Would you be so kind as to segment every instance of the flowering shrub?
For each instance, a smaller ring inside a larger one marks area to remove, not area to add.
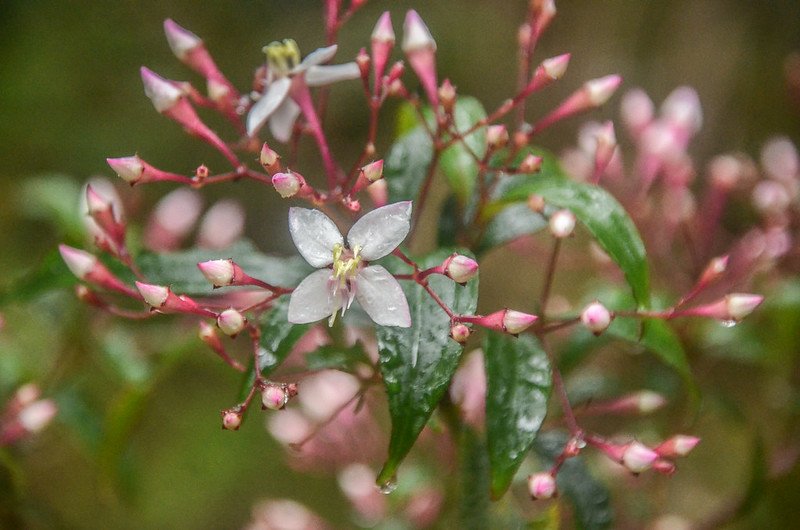
[[[365,2],[325,1],[327,45],[303,57],[295,40],[277,40],[264,48],[266,63],[255,69],[251,90],[238,90],[219,69],[201,38],[168,19],[163,26],[174,55],[207,82],[205,95],[188,82],[168,80],[142,67],[143,90],[158,112],[221,154],[231,167],[219,174],[200,164],[191,175],[154,166],[138,155],[107,159],[110,167],[130,185],[180,184],[156,208],[140,242],[132,239],[119,196],[96,182],[85,187],[87,225],[96,246],[91,252],[62,244],[61,257],[80,282],[75,291],[81,301],[118,317],[145,320],[172,313],[197,326],[200,340],[244,379],[241,399],[220,406],[224,430],[252,428],[253,407],[268,410],[268,431],[290,450],[290,464],[301,470],[333,470],[359,524],[397,523],[417,528],[456,518],[475,528],[504,527],[537,520],[599,528],[613,525],[610,496],[582,462],[587,455],[601,456],[631,475],[654,472],[669,476],[701,440],[676,428],[659,438],[636,439],[634,427],[592,421],[623,415],[644,416],[668,404],[661,394],[648,389],[618,395],[584,394],[569,385],[568,373],[608,344],[645,350],[677,374],[691,408],[699,397],[684,343],[698,344],[703,333],[672,327],[688,317],[735,325],[762,304],[762,296],[733,290],[753,276],[777,270],[790,249],[797,192],[797,155],[790,141],[776,139],[764,149],[762,173],[743,156],[725,155],[712,161],[702,184],[692,186],[698,171],[687,150],[703,119],[697,94],[685,86],[670,94],[657,116],[649,96],[636,89],[622,97],[622,119],[634,149],[633,157],[624,161],[612,122],[584,126],[577,146],[558,157],[537,145],[541,131],[608,103],[623,81],[617,74],[587,81],[537,121],[527,123],[526,103],[566,75],[569,53],[532,63],[536,44],[556,14],[553,2],[533,0],[519,34],[520,83],[500,106],[488,112],[479,100],[458,93],[451,81],[438,79],[436,41],[416,11],[407,12],[400,42],[405,61],[391,62],[396,38],[389,12],[380,16],[368,45],[350,62],[329,65],[337,53],[336,35]],[[247,179],[266,186],[289,201],[285,225],[268,228],[289,233],[300,256],[266,256],[242,238],[243,214],[235,204],[220,202],[204,216],[194,249],[180,249],[201,213],[191,190]],[[334,82],[361,84],[369,114],[365,143],[357,158],[343,163],[328,143],[338,124],[324,121],[331,94],[322,88]],[[511,275],[518,282],[538,280],[539,297],[516,308],[485,303],[497,297],[479,290],[479,269],[496,251],[521,255],[527,267]],[[254,510],[253,528],[280,527],[287,519],[300,528],[320,528],[327,523],[296,502],[268,501]],[[722,223],[729,199],[751,187],[757,225],[726,230]],[[385,151],[377,144],[387,102],[401,102],[396,137]],[[579,268],[586,282],[560,287],[556,280],[566,264]],[[325,174],[309,174],[316,161],[297,156],[309,136]],[[198,110],[219,114],[233,129],[223,134],[209,126]],[[23,422],[21,413],[1,426],[3,439],[16,440],[12,427]],[[434,244],[422,239],[425,222],[436,232]],[[456,469],[459,482],[449,482],[447,475]]]

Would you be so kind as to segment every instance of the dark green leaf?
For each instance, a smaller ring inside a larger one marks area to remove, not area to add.
[[[433,148],[431,138],[423,125],[418,125],[397,140],[391,147],[385,159],[384,174],[388,187],[389,202],[394,202],[406,200],[416,200],[423,182],[432,162],[432,154]]]
[[[623,272],[636,300],[640,306],[648,306],[650,301],[649,286],[649,273],[644,245],[634,224],[621,205],[601,187],[569,180],[558,170],[544,169],[540,174],[520,177],[511,180],[510,184],[505,186],[497,202],[487,209],[487,214],[490,218],[504,208],[507,203],[526,201],[531,194],[541,195],[551,205],[571,210],[584,225],[609,256],[614,260]]]
[[[329,345],[323,346],[305,356],[306,364],[306,368],[311,371],[315,371],[327,369],[335,369],[348,372],[354,372],[359,365],[372,365],[361,343],[357,343],[349,347],[340,347]]]
[[[403,288],[411,311],[412,323],[411,328],[387,327],[378,326],[377,333],[380,356],[380,366],[388,397],[392,426],[388,458],[378,478],[381,483],[392,480],[400,463],[409,451],[447,388],[457,366],[462,349],[461,345],[449,338],[450,320],[446,313],[437,305],[423,288],[412,282],[404,282]],[[443,276],[431,276],[430,286],[455,313],[473,314],[477,306],[478,282],[476,277],[463,287]],[[450,253],[442,250],[418,260],[419,265],[423,268],[439,265]],[[391,272],[408,272],[408,267],[394,258],[385,264]]]
[[[152,283],[171,286],[176,293],[194,295],[208,295],[212,288],[208,281],[197,268],[197,263],[208,260],[232,258],[249,275],[277,286],[290,287],[297,285],[311,270],[300,256],[286,257],[277,257],[269,256],[258,251],[251,242],[242,240],[227,248],[219,250],[197,249],[165,254],[145,254],[139,257],[137,261],[145,277]]]
[[[454,194],[462,205],[466,205],[474,191],[478,177],[479,167],[476,157],[482,159],[486,151],[486,132],[485,127],[479,129],[465,138],[443,151],[440,160],[440,166]],[[460,97],[457,102],[453,111],[455,130],[462,134],[478,122],[486,117],[486,113],[482,105],[477,99],[470,97]]]
[[[546,414],[551,385],[551,374],[547,355],[538,340],[529,334],[515,338],[501,333],[489,332],[484,343],[484,351],[487,381],[486,413],[488,448],[491,467],[491,494],[494,499],[501,497],[511,484],[514,475],[534,442]]]
[[[534,212],[525,204],[510,204],[491,219],[480,242],[480,250],[485,251],[508,242],[521,236],[535,233],[547,227],[547,222],[542,215]]]
[[[489,473],[489,464],[486,447],[481,438],[468,427],[461,432],[459,445],[461,458],[460,467],[460,484],[459,513],[460,523],[459,528],[481,530],[492,527],[489,523],[489,511],[490,505],[487,493],[490,484]]]
[[[557,476],[557,485],[560,492],[567,497],[574,509],[577,527],[586,530],[601,530],[612,527],[613,515],[609,493],[606,487],[592,476],[581,457],[574,457],[564,462]],[[535,451],[550,461],[556,458],[561,452],[566,442],[566,437],[559,433],[544,433],[537,438],[535,445]]]
[[[283,362],[299,339],[306,333],[310,326],[306,324],[296,325],[288,322],[288,297],[282,297],[270,311],[263,316],[260,325],[261,336],[260,340],[261,354],[259,358],[259,362],[262,376],[267,377]],[[251,389],[256,376],[253,366],[245,374],[241,389],[241,399],[244,399]]]
[[[37,266],[13,282],[0,293],[0,306],[13,302],[25,302],[52,290],[61,289],[75,285],[78,280],[67,268],[57,250],[53,250],[45,256]]]

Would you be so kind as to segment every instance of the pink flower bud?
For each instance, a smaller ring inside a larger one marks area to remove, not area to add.
[[[438,105],[438,98],[436,64],[436,59],[435,55],[436,45],[427,27],[415,10],[409,10],[404,23],[404,37],[402,47],[413,69],[417,75],[430,103],[434,106]]]
[[[477,274],[479,266],[475,260],[466,256],[457,254],[453,254],[443,262],[444,274],[458,283],[465,283],[471,279]]]
[[[237,406],[232,408],[221,411],[222,421],[222,428],[226,430],[237,430],[240,428],[242,421],[242,414],[241,407]]]
[[[260,163],[268,173],[273,174],[280,170],[280,156],[265,143],[264,143],[260,151],[259,160]]]
[[[725,297],[726,308],[729,317],[735,321],[740,321],[753,312],[763,301],[764,297],[756,294],[736,293],[732,293]]]
[[[396,39],[391,20],[390,12],[385,11],[380,17],[373,30],[371,37],[372,42],[389,43],[394,44]]]
[[[513,310],[506,310],[502,322],[506,332],[512,334],[518,334],[520,333],[532,325],[538,318],[537,316]]]
[[[446,112],[452,112],[456,101],[457,94],[456,89],[448,79],[445,79],[438,91],[439,101]]]
[[[169,46],[173,53],[179,60],[184,61],[189,53],[198,47],[203,45],[203,41],[198,36],[182,27],[169,18],[164,21],[164,30]]]
[[[677,468],[674,462],[667,460],[659,459],[652,463],[653,470],[664,475],[670,476],[675,473]]]
[[[119,158],[108,158],[107,161],[109,165],[122,179],[131,184],[135,184],[141,180],[143,176],[145,167],[143,161],[136,155],[132,156]]]
[[[661,113],[664,119],[672,126],[679,130],[682,137],[691,136],[701,128],[702,122],[702,111],[698,95],[693,88],[686,86],[682,86],[677,88],[671,92],[661,105]]]
[[[241,332],[244,329],[247,322],[244,316],[240,312],[233,308],[229,308],[221,312],[217,318],[217,325],[221,331],[227,335],[234,336]]]
[[[229,259],[219,259],[198,263],[198,267],[207,280],[215,287],[223,287],[233,285],[235,270],[233,261]]]
[[[507,128],[503,125],[492,125],[487,128],[486,137],[488,146],[491,148],[496,149],[504,147],[509,142],[509,134]]]
[[[286,173],[275,173],[272,177],[272,183],[276,191],[284,198],[290,198],[297,194],[298,192],[305,183],[303,177],[293,172],[290,171]]]
[[[588,329],[596,336],[602,334],[609,326],[613,318],[612,313],[602,304],[596,301],[590,304],[583,309],[580,318],[584,326]]]
[[[267,384],[262,391],[262,403],[264,409],[275,410],[283,409],[288,402],[289,398],[289,395],[287,391],[282,385],[272,384]]]
[[[384,72],[395,43],[395,34],[393,30],[390,14],[387,10],[380,17],[373,31],[371,38],[371,48],[376,84],[379,83]]]
[[[762,149],[760,158],[761,164],[769,177],[781,182],[786,183],[790,181],[796,181],[800,167],[800,157],[795,146],[788,137],[777,137],[768,141]]]
[[[763,180],[754,187],[752,194],[753,206],[763,214],[779,214],[785,211],[791,202],[791,197],[786,189],[781,183],[771,180]]]
[[[576,223],[576,217],[571,211],[563,209],[555,212],[550,216],[549,225],[550,230],[553,236],[560,239],[568,237],[573,233]]]
[[[78,278],[82,280],[87,280],[90,275],[100,264],[97,257],[85,251],[61,244],[59,250],[62,258],[72,273]]]
[[[681,457],[685,456],[694,449],[695,446],[701,441],[698,437],[683,435],[675,435],[654,449],[662,457],[670,458],[673,457]]]
[[[732,155],[718,155],[712,159],[708,166],[708,171],[710,175],[711,181],[714,187],[726,192],[732,190],[741,179],[745,171],[744,165],[740,159]]]
[[[543,162],[543,158],[532,154],[528,154],[522,161],[519,166],[518,170],[522,173],[533,173],[538,172],[541,168]]]
[[[614,155],[617,145],[613,122],[607,121],[601,127],[596,136],[595,166],[594,171],[597,179],[603,173],[610,163]]]
[[[140,282],[136,281],[136,286],[144,301],[153,308],[160,308],[165,305],[171,293],[168,287]]]
[[[716,280],[726,272],[729,260],[729,255],[719,257],[715,257],[710,261],[704,270],[698,282],[698,286],[705,286]]]
[[[586,94],[588,102],[594,107],[598,107],[607,102],[616,91],[622,82],[622,78],[618,75],[609,75],[607,76],[591,80],[585,83],[583,89]]]
[[[622,455],[621,463],[633,473],[638,474],[650,468],[659,457],[658,453],[638,442],[632,442],[626,446]]]
[[[370,183],[374,182],[383,178],[383,169],[384,163],[382,159],[370,163],[362,167],[361,170],[366,178]]]
[[[213,350],[223,349],[223,345],[215,328],[211,325],[204,321],[199,321],[199,329],[198,336],[202,341],[210,346]]]
[[[571,56],[572,55],[568,53],[546,59],[541,63],[541,67],[546,75],[553,80],[559,80],[565,73],[568,67]]]
[[[160,113],[165,112],[173,108],[184,95],[182,90],[173,83],[167,80],[145,67],[141,67],[140,72],[146,95],[151,101],[156,110]]]
[[[436,44],[428,28],[419,15],[415,10],[409,10],[406,15],[403,28],[404,32],[402,46],[402,50],[408,54],[420,50],[425,50],[436,51]]]
[[[652,122],[654,114],[654,104],[648,95],[642,89],[634,89],[627,92],[623,97],[621,103],[621,115],[625,125],[633,136],[636,137]]]
[[[648,414],[662,408],[668,401],[660,394],[652,391],[644,390],[639,392],[635,393],[630,396],[635,405],[636,409],[643,414]]]
[[[241,238],[245,223],[245,215],[244,210],[238,202],[230,199],[223,199],[214,204],[205,214],[201,220],[197,235],[197,246],[207,249],[223,249],[229,247]]]
[[[17,418],[21,426],[29,433],[35,433],[40,431],[46,427],[56,415],[58,410],[56,405],[52,400],[46,399],[33,402],[22,409]]]
[[[528,490],[532,499],[537,500],[549,499],[556,495],[557,489],[555,478],[549,473],[541,472],[528,477]]]
[[[529,209],[536,213],[540,214],[544,212],[546,204],[544,198],[540,195],[536,194],[531,194],[528,198],[527,205]]]
[[[451,338],[460,344],[464,344],[468,339],[471,333],[470,329],[465,325],[460,323],[456,323],[451,327],[450,334]]]

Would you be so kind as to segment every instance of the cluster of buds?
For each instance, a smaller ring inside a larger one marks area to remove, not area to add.
[[[51,422],[58,412],[57,406],[52,399],[40,399],[41,393],[39,387],[33,384],[27,384],[18,388],[11,398],[7,403],[0,414],[0,447],[12,444],[31,436],[41,431]]]
[[[639,474],[651,468],[662,474],[671,475],[676,469],[673,460],[678,457],[683,457],[688,455],[701,440],[697,437],[682,435],[676,435],[654,448],[649,447],[637,441],[633,441],[620,445],[594,439],[586,440],[591,444],[596,447],[607,456],[616,462],[622,465],[635,475]]]

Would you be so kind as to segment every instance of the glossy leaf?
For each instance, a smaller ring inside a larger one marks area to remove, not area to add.
[[[551,374],[547,355],[538,340],[532,336],[526,335],[515,338],[501,333],[489,332],[484,343],[484,353],[487,381],[486,410],[487,439],[491,470],[491,494],[494,499],[501,497],[509,487],[515,474],[535,440],[547,411],[547,405],[551,387]]]
[[[354,373],[358,367],[364,365],[372,365],[361,343],[357,343],[349,347],[339,347],[331,345],[322,346],[316,350],[305,355],[306,367],[309,371],[315,371],[327,369],[334,369]]]
[[[260,325],[261,335],[260,339],[259,364],[262,376],[267,377],[284,361],[295,345],[311,326],[307,324],[297,325],[288,322],[288,297],[283,297],[276,302],[272,309],[263,316]],[[250,369],[246,372],[241,387],[240,396],[243,400],[251,389],[256,377],[255,370],[251,362]]]
[[[411,281],[403,281],[403,289],[408,301],[412,319],[411,328],[377,327],[377,336],[380,355],[380,367],[387,393],[392,424],[388,458],[378,478],[379,484],[393,479],[399,465],[411,448],[446,390],[458,364],[463,347],[449,338],[450,320],[446,313],[437,305],[423,288]],[[443,276],[432,276],[429,283],[431,288],[457,313],[474,313],[477,305],[478,285],[477,277],[462,287]],[[418,260],[419,265],[424,268],[440,264],[450,253],[444,249]],[[408,267],[397,259],[387,260],[386,267],[392,272],[408,272]]]
[[[197,267],[197,263],[208,260],[232,258],[249,275],[275,285],[285,287],[294,287],[312,270],[300,256],[282,257],[269,256],[258,251],[252,243],[243,239],[227,248],[218,250],[198,249],[162,254],[144,254],[137,259],[137,263],[150,283],[169,285],[176,293],[192,295],[208,295],[213,288]]]
[[[548,226],[546,219],[540,214],[534,212],[525,204],[510,204],[491,219],[480,242],[480,250],[485,251],[497,246],[504,244],[522,236],[536,233]]]
[[[384,161],[384,177],[387,183],[390,203],[407,200],[416,200],[423,182],[432,162],[432,154],[433,146],[430,136],[423,126],[419,124],[401,136],[391,147]]]
[[[620,203],[603,188],[589,184],[572,181],[564,176],[559,170],[543,170],[540,174],[518,177],[512,180],[503,190],[497,201],[487,209],[487,215],[492,218],[509,203],[525,201],[532,194],[539,194],[551,205],[571,210],[586,227],[594,238],[622,270],[636,300],[640,306],[647,307],[650,301],[649,272],[644,245],[634,224]]]
[[[466,427],[461,433],[459,446],[460,464],[459,527],[468,530],[482,530],[494,526],[489,523],[489,515],[490,504],[487,492],[490,483],[489,474],[489,463],[485,444],[475,431]]]
[[[610,495],[606,487],[592,476],[584,462],[581,456],[566,460],[557,474],[557,486],[560,493],[566,497],[573,506],[577,521],[576,527],[586,530],[603,530],[611,527],[614,519],[611,504]],[[535,451],[551,462],[560,454],[566,442],[566,437],[560,433],[544,433],[536,439]]]
[[[453,193],[462,205],[466,205],[473,193],[478,179],[479,167],[476,157],[482,159],[486,151],[486,130],[484,126],[448,148],[441,153],[440,166]],[[453,118],[456,132],[463,133],[470,129],[473,125],[486,117],[486,113],[482,105],[477,99],[470,97],[460,97],[453,110]]]

